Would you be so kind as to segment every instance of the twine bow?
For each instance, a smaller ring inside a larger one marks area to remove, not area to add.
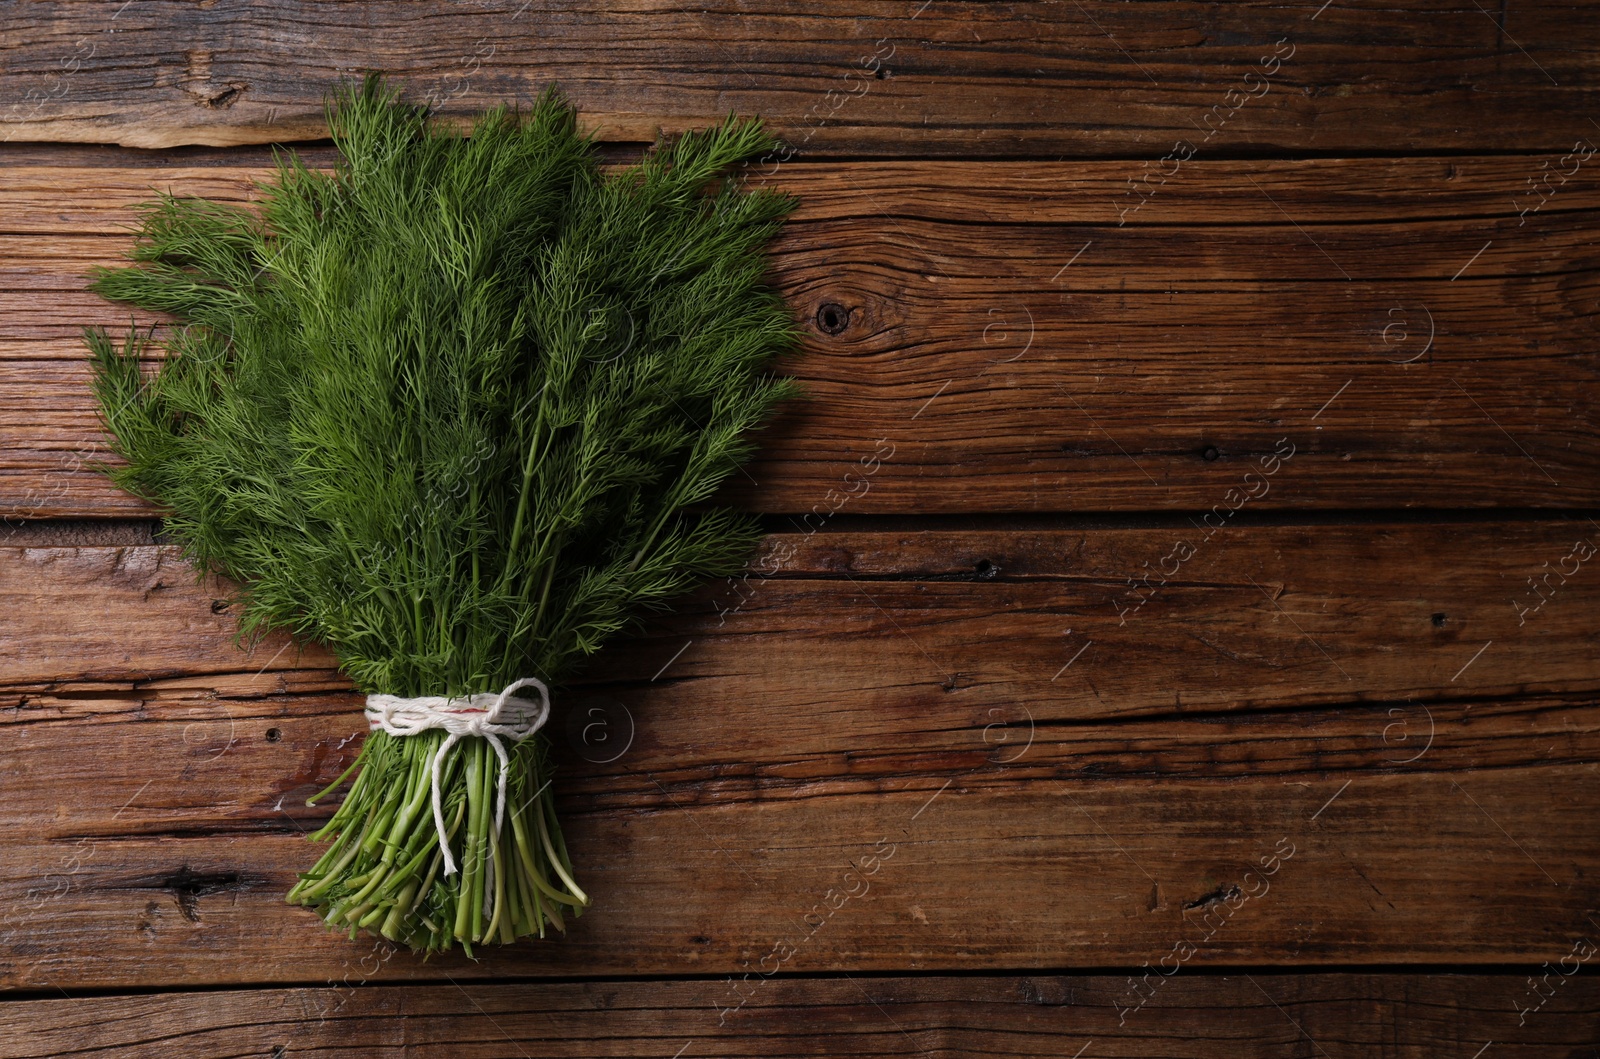
[[[380,728],[393,737],[411,736],[436,728],[448,732],[431,760],[431,801],[446,877],[458,871],[451,852],[442,807],[442,766],[448,752],[464,736],[481,736],[489,742],[500,761],[494,834],[498,836],[504,815],[510,763],[502,738],[520,742],[535,733],[547,722],[550,708],[548,688],[539,679],[529,677],[516,680],[498,693],[479,693],[464,697],[426,696],[410,698],[384,694],[368,695],[365,710],[371,729]],[[537,701],[512,695],[523,687],[533,687]]]

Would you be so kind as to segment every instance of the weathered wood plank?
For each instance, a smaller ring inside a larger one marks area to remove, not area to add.
[[[1600,202],[1594,167],[1582,168],[1545,201],[1526,193],[1526,181],[1563,164],[1553,158],[1370,159],[1302,162],[1190,162],[1146,199],[1127,194],[1135,163],[874,163],[782,169],[774,182],[802,195],[804,206],[777,248],[776,275],[810,333],[794,368],[814,397],[791,410],[769,434],[763,455],[730,496],[755,510],[801,513],[845,503],[852,512],[1209,510],[1277,449],[1295,456],[1254,508],[1532,506],[1591,507],[1600,493],[1594,324],[1600,281],[1591,230]],[[85,292],[82,273],[125,252],[132,205],[159,188],[243,201],[260,168],[219,165],[165,168],[84,165],[0,170],[0,512],[15,517],[102,516],[148,511],[84,467],[85,456],[104,455],[78,334],[84,323],[126,327],[129,315]]]
[[[1468,697],[1600,692],[1600,656],[1592,649],[1600,587],[1593,570],[1600,530],[1585,521],[1230,526],[1210,532],[1190,524],[1140,529],[777,534],[751,566],[755,576],[710,585],[668,621],[653,623],[607,659],[599,679],[648,697],[657,708],[714,729],[721,706],[700,697],[708,681],[722,698],[758,702],[796,722],[775,728],[772,748],[807,744],[818,700],[912,713],[934,709],[946,728],[981,726],[990,707],[1026,705],[1042,719],[1070,721],[1140,714],[1283,708],[1353,702],[1450,701]],[[5,689],[17,695],[75,686],[133,689],[157,680],[228,680],[230,689],[283,690],[281,679],[333,668],[327,653],[274,637],[244,653],[236,649],[224,585],[194,585],[194,574],[169,549],[103,547],[0,550],[0,609],[7,613]]]
[[[1139,966],[1178,951],[1196,966],[1539,962],[1558,959],[1586,931],[1598,856],[1584,836],[1600,806],[1593,766],[1503,768],[1489,775],[1394,774],[1389,764],[1326,776],[1304,746],[1298,779],[1039,779],[1020,789],[989,789],[975,778],[868,795],[834,795],[815,784],[810,795],[680,807],[665,795],[629,810],[588,812],[562,801],[568,843],[595,906],[560,939],[424,962],[403,952],[384,959],[373,977],[740,974],[763,959],[801,973]],[[284,905],[281,895],[315,853],[258,798],[268,777],[224,758],[229,790],[249,792],[220,810],[255,814],[229,828],[158,833],[187,786],[170,748],[175,732],[144,731],[162,742],[129,741],[156,798],[144,808],[137,783],[118,801],[84,807],[83,791],[110,793],[106,765],[57,769],[76,792],[57,791],[53,841],[10,836],[0,895],[4,926],[0,981],[10,988],[98,988],[336,980],[375,949],[326,932],[310,913]],[[7,756],[32,779],[47,766],[13,751]],[[1590,733],[1597,723],[1593,707],[1567,719]]]
[[[1375,10],[1345,5],[1283,7],[1216,3],[890,3],[715,3],[690,9],[633,2],[585,8],[511,0],[468,8],[288,0],[254,5],[249,13],[168,1],[117,7],[82,3],[31,4],[17,13],[0,39],[0,116],[8,139],[97,142],[147,147],[185,143],[240,144],[320,137],[322,97],[336,78],[375,66],[405,77],[413,95],[461,116],[558,82],[606,137],[638,141],[733,111],[761,113],[799,150],[880,155],[1160,155],[1177,139],[1213,133],[1209,146],[1233,151],[1549,150],[1592,131],[1582,116],[1595,111],[1596,28],[1581,5],[1548,0],[1501,12],[1433,0]]]
[[[1537,523],[1232,528],[1196,552],[1175,582],[1126,615],[1126,574],[1171,548],[1171,529],[975,534],[822,533],[768,540],[782,577],[713,589],[605,661],[604,680],[558,702],[559,806],[596,907],[560,942],[424,964],[403,954],[381,961],[377,977],[503,974],[736,974],[773,952],[795,951],[783,969],[810,972],[1139,966],[1191,941],[1195,965],[1529,961],[1555,959],[1584,931],[1600,850],[1584,838],[1600,805],[1600,714],[1592,639],[1596,589],[1582,564],[1518,625],[1510,578],[1572,554],[1573,527]],[[17,988],[336,980],[371,950],[328,934],[280,897],[312,852],[299,836],[327,811],[302,805],[353,753],[357,702],[320,655],[297,662],[273,640],[241,660],[211,589],[151,548],[0,549],[0,612],[8,616],[6,739],[0,741],[0,983]],[[100,623],[62,621],[98,591]],[[598,718],[616,742],[582,738]]]
[[[21,1059],[157,1051],[174,1059],[226,1055],[464,1057],[724,1056],[785,1055],[956,1059],[1017,1056],[1142,1057],[1154,1054],[1181,1059],[1299,1059],[1310,1054],[1355,1059],[1430,1059],[1442,1055],[1470,1056],[1490,1041],[1497,1057],[1578,1056],[1600,1033],[1600,986],[1593,975],[1562,979],[1559,967],[1541,987],[1549,996],[1534,1012],[1525,975],[1179,975],[1162,980],[1145,1007],[1128,1012],[1128,980],[1111,976],[1076,976],[775,979],[748,987],[752,998],[737,1013],[718,1021],[718,982],[491,983],[282,989],[11,1002],[0,1006],[0,1058]]]

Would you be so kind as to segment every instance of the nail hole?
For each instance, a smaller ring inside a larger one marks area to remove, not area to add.
[[[837,303],[828,302],[821,305],[818,309],[815,317],[818,328],[826,334],[835,335],[845,330],[849,323],[850,311]]]
[[[272,727],[267,730],[265,734],[266,740],[271,743],[275,743],[279,742],[282,736],[281,729],[277,727]]]
[[[1431,620],[1434,626],[1440,628],[1444,627],[1447,622],[1447,618],[1446,613],[1433,613]]]
[[[881,67],[876,72],[876,78],[883,81],[888,75],[886,69]]]
[[[203,105],[215,109],[230,109],[246,86],[231,86],[212,96],[202,100]]]
[[[1201,453],[1203,460],[1210,462],[1219,459],[1219,451],[1213,446],[1207,446]]]
[[[1000,568],[988,559],[983,559],[976,563],[974,569],[978,578],[985,580],[991,580],[997,577],[1000,572]]]

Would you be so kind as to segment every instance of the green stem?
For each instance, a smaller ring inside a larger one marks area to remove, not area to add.
[[[563,857],[557,853],[552,844],[548,829],[545,823],[545,814],[540,813],[537,819],[539,836],[552,866],[581,906],[587,906],[589,902],[587,895],[572,878],[563,865]]]
[[[318,801],[343,785],[348,778],[362,763],[362,754],[365,750],[365,745],[362,752],[358,752],[357,756],[345,770],[327,787],[306,801],[307,807],[313,807]]]
[[[546,406],[543,390],[539,396],[539,407],[532,427],[528,450],[524,462],[518,502],[506,551],[507,561],[499,587],[503,588],[512,568],[512,562],[521,537],[529,502],[531,486],[542,439],[542,429]]]
[[[464,941],[471,940],[472,907],[476,876],[475,863],[476,847],[482,833],[478,802],[479,774],[481,770],[481,757],[475,744],[467,748],[466,786],[467,830],[458,871],[460,883],[454,932],[456,939]]]

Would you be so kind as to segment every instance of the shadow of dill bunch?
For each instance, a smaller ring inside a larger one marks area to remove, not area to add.
[[[373,695],[459,697],[495,691],[526,675],[556,683],[613,634],[707,576],[739,570],[758,536],[752,520],[706,503],[752,448],[749,435],[794,388],[769,368],[797,339],[790,313],[764,281],[767,244],[794,203],[771,190],[746,190],[729,174],[775,145],[756,122],[735,120],[659,147],[636,166],[604,174],[569,105],[549,90],[523,115],[501,108],[484,115],[466,137],[434,125],[374,75],[340,90],[328,111],[341,162],[329,173],[280,156],[275,178],[261,185],[259,211],[170,195],[148,205],[131,266],[98,271],[93,288],[107,298],[176,316],[158,371],[140,370],[150,339],[88,332],[100,405],[125,466],[107,468],[116,483],[160,505],[188,558],[242,586],[241,636],[278,628],[329,645],[358,689]],[[426,951],[542,933],[585,907],[554,813],[543,735],[510,742],[503,820],[494,826],[501,767],[489,739],[470,734],[442,753],[444,731],[398,736],[373,730],[349,773],[355,781],[319,837],[333,844],[289,894],[338,929],[366,929]],[[442,822],[461,870],[450,873],[438,829]],[[435,758],[442,802],[437,820],[430,803]]]

